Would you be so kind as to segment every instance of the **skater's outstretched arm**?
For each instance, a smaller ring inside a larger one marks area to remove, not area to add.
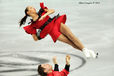
[[[54,69],[54,71],[59,71],[59,65],[58,65],[56,57],[53,57]]]
[[[65,68],[69,73],[70,63],[70,55],[67,55],[66,58],[66,63]]]
[[[66,64],[64,69],[60,72],[61,74],[61,76],[67,76],[69,74],[70,64],[70,55],[66,55]]]

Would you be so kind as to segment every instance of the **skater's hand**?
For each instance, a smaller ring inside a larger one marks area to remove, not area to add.
[[[69,65],[70,65],[70,55],[66,55],[66,64]]]
[[[57,60],[56,57],[57,56],[53,57],[53,63],[56,64],[57,64]]]
[[[42,16],[41,17],[39,20],[40,22],[42,20],[47,16],[55,12],[55,10],[53,9],[44,9],[45,12],[48,12],[46,13]]]

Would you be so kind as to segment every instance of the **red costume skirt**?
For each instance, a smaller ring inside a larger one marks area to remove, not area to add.
[[[62,15],[56,19],[56,20],[54,24],[52,29],[49,34],[52,38],[54,42],[54,44],[57,40],[57,39],[61,34],[60,29],[61,23],[65,24],[66,20],[66,14]]]

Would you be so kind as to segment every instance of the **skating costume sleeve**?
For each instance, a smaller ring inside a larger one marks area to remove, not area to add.
[[[70,65],[65,65],[65,68],[60,72],[61,74],[61,76],[67,76],[69,73]]]
[[[67,70],[69,72],[70,67],[71,66],[66,64],[65,66],[65,70]]]
[[[36,29],[30,25],[23,27],[26,33],[29,34],[36,34]]]
[[[39,18],[46,13],[48,12],[44,9],[48,9],[49,8],[45,7],[43,2],[41,3],[40,4],[40,8],[38,12]]]
[[[55,63],[54,70],[55,71],[59,71],[59,67],[58,66],[60,65],[56,64]]]
[[[44,3],[42,1],[40,4],[41,9],[43,9],[45,11],[44,9],[48,9],[45,5],[44,7]]]

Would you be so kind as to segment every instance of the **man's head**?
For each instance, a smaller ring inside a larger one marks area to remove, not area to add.
[[[38,66],[38,73],[42,76],[48,76],[46,75],[52,71],[52,66],[48,64],[42,64]]]

